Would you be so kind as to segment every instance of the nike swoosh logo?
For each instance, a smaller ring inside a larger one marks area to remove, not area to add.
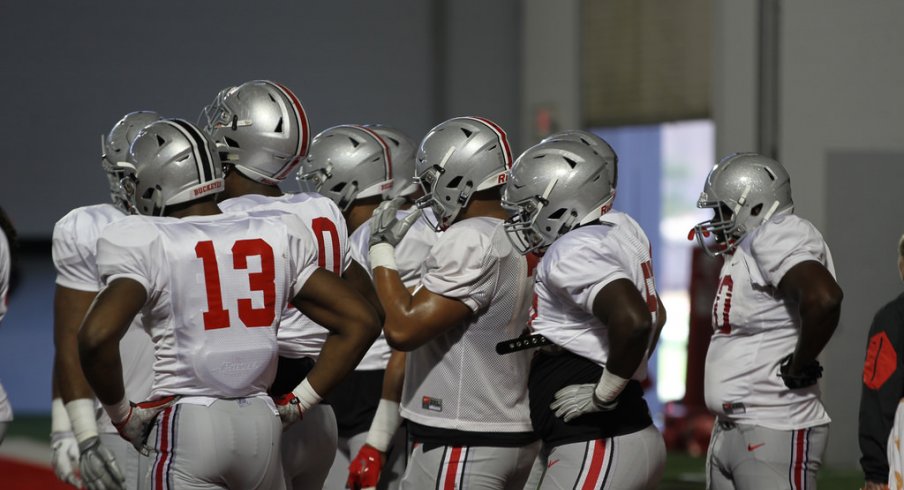
[[[747,450],[750,452],[754,451],[759,448],[765,445],[765,443],[760,443],[758,444],[748,444],[747,446]]]
[[[550,460],[547,465],[547,467],[548,469],[553,467],[553,466],[561,460],[557,459],[554,459],[556,460]]]

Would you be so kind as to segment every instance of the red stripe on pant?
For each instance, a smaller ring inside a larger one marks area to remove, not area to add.
[[[804,489],[805,481],[805,477],[804,473],[805,469],[804,464],[806,456],[805,445],[806,429],[795,431],[794,436],[794,446],[792,449],[794,456],[792,459],[793,463],[793,468],[792,472],[793,476],[792,487],[796,490],[800,490]]]
[[[606,450],[605,441],[601,439],[598,439],[592,442],[594,443],[592,460],[582,487],[582,490],[591,490],[599,487],[601,482],[598,482],[602,468]]]
[[[158,456],[154,471],[154,483],[153,488],[156,490],[162,490],[167,488],[166,468],[169,462],[171,455],[171,450],[170,446],[171,442],[170,434],[171,416],[174,409],[172,406],[165,409],[162,414],[160,425],[158,429],[159,439]]]
[[[458,446],[453,447],[447,464],[446,473],[443,485],[443,490],[455,490],[456,486],[458,467],[461,459],[462,447]]]

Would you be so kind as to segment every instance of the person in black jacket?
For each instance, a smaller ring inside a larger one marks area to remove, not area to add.
[[[859,426],[859,440],[862,456],[860,461],[865,477],[864,490],[888,489],[889,463],[887,455],[887,446],[899,404],[904,396],[904,370],[901,365],[904,360],[904,293],[878,310],[870,327],[863,373],[863,385],[860,405]],[[904,235],[898,242],[898,267],[900,276],[904,282]]]

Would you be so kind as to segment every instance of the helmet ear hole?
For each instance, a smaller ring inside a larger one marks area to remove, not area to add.
[[[755,205],[751,210],[751,216],[755,216],[754,217],[759,215],[763,207],[762,203]]]
[[[229,148],[240,148],[240,146],[238,142],[237,141],[233,139],[228,137],[224,137],[224,140]]]
[[[550,214],[548,218],[551,219],[556,220],[561,218],[566,211],[566,209],[565,208],[561,208]]]
[[[339,182],[339,183],[332,188],[331,187],[331,192],[334,192],[339,193],[343,190],[346,185],[346,182]]]
[[[449,188],[454,188],[458,187],[461,182],[462,178],[462,176],[457,176],[451,180],[446,187]]]

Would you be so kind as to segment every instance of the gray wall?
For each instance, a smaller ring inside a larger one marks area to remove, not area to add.
[[[512,129],[517,142],[520,25],[516,0],[498,2],[422,0],[316,2],[238,1],[162,1],[147,3],[33,1],[6,3],[0,16],[0,92],[7,96],[0,127],[0,204],[10,212],[25,238],[49,238],[54,222],[73,207],[107,201],[105,180],[99,168],[99,135],[107,131],[124,113],[144,108],[195,121],[200,111],[224,87],[252,79],[267,78],[283,82],[298,94],[310,117],[315,133],[335,124],[378,122],[397,126],[418,141],[433,125],[448,117],[479,112]]]

